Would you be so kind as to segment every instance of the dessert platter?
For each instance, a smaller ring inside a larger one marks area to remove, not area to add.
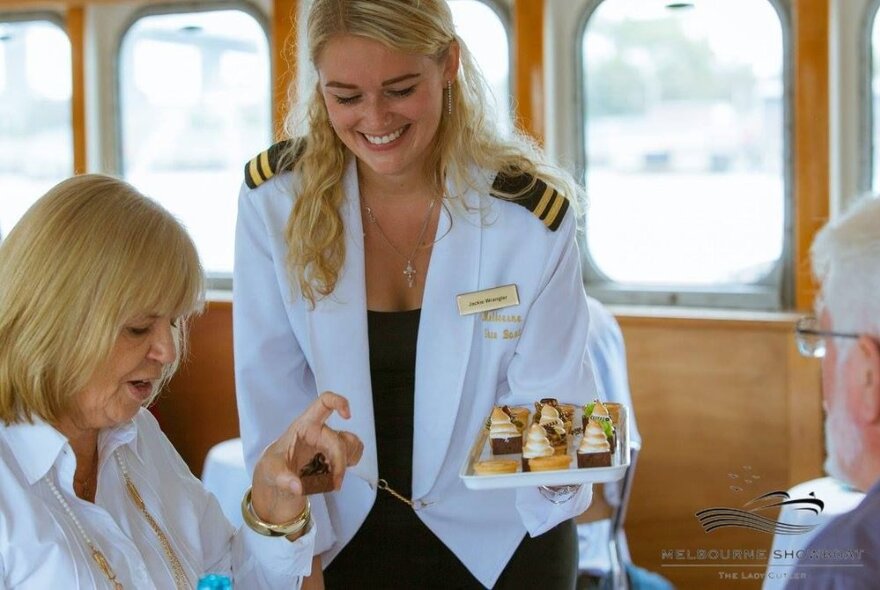
[[[475,490],[610,482],[622,479],[630,463],[627,408],[623,405],[596,400],[584,406],[562,403],[553,398],[544,398],[534,404],[534,411],[521,406],[495,406],[480,431],[460,471],[460,477],[468,488]]]

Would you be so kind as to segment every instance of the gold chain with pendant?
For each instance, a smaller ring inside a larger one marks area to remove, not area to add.
[[[117,450],[114,454],[119,465],[128,494],[135,506],[139,509],[158,538],[172,570],[177,590],[188,590],[192,588],[187,579],[182,565],[164,532],[147,509],[137,488],[129,477],[125,464]],[[47,476],[46,481],[55,497],[65,511],[91,552],[91,556],[98,568],[116,590],[123,590],[123,586],[103,553],[87,533],[70,506],[61,494],[51,479]]]

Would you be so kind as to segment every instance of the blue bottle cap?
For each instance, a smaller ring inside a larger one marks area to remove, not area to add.
[[[228,576],[220,574],[207,574],[199,579],[197,587],[197,590],[232,590],[232,584],[231,580]]]

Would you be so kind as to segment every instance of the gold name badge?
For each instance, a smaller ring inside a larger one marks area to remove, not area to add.
[[[460,315],[466,315],[499,309],[512,306],[519,304],[518,292],[515,284],[512,284],[484,290],[457,295],[456,299]]]

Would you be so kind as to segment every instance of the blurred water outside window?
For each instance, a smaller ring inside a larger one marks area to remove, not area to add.
[[[493,94],[494,102],[490,107],[495,114],[499,129],[508,134],[512,130],[511,107],[510,59],[510,46],[508,30],[497,12],[488,3],[477,0],[450,0],[449,4],[452,12],[457,33],[471,53],[477,65],[486,79]]]
[[[251,14],[242,10],[226,9],[211,11],[146,15],[135,22],[123,36],[119,61],[120,103],[123,177],[175,214],[189,231],[199,251],[205,269],[212,279],[230,278],[232,272],[237,199],[245,162],[272,143],[269,44],[265,30]]]
[[[207,271],[214,277],[229,277],[232,269],[237,196],[245,161],[271,144],[270,74],[268,44],[263,28],[249,14],[235,9],[207,12],[158,14],[141,17],[124,36],[120,58],[120,78],[123,176],[177,215],[193,236]],[[454,0],[450,3],[461,35],[479,63],[496,96],[495,112],[503,129],[510,129],[509,74],[509,47],[506,29],[497,14],[486,3],[473,0]]]
[[[724,288],[755,284],[780,271],[785,240],[786,183],[783,31],[780,18],[770,0],[672,3],[640,0],[605,0],[587,17],[581,46],[585,105],[585,181],[590,202],[586,240],[592,274],[610,283],[657,288]]]
[[[870,176],[871,190],[875,195],[880,193],[880,23],[878,17],[878,11],[880,11],[880,4],[875,3],[875,10],[871,18],[873,23],[870,34],[870,58],[871,70],[869,74],[870,80],[870,116],[872,123],[870,146],[871,156],[870,163],[871,167]]]
[[[73,149],[71,111],[71,54],[70,41],[61,27],[49,19],[7,20],[0,14],[0,236],[6,236],[27,209],[52,186],[73,173]]]

